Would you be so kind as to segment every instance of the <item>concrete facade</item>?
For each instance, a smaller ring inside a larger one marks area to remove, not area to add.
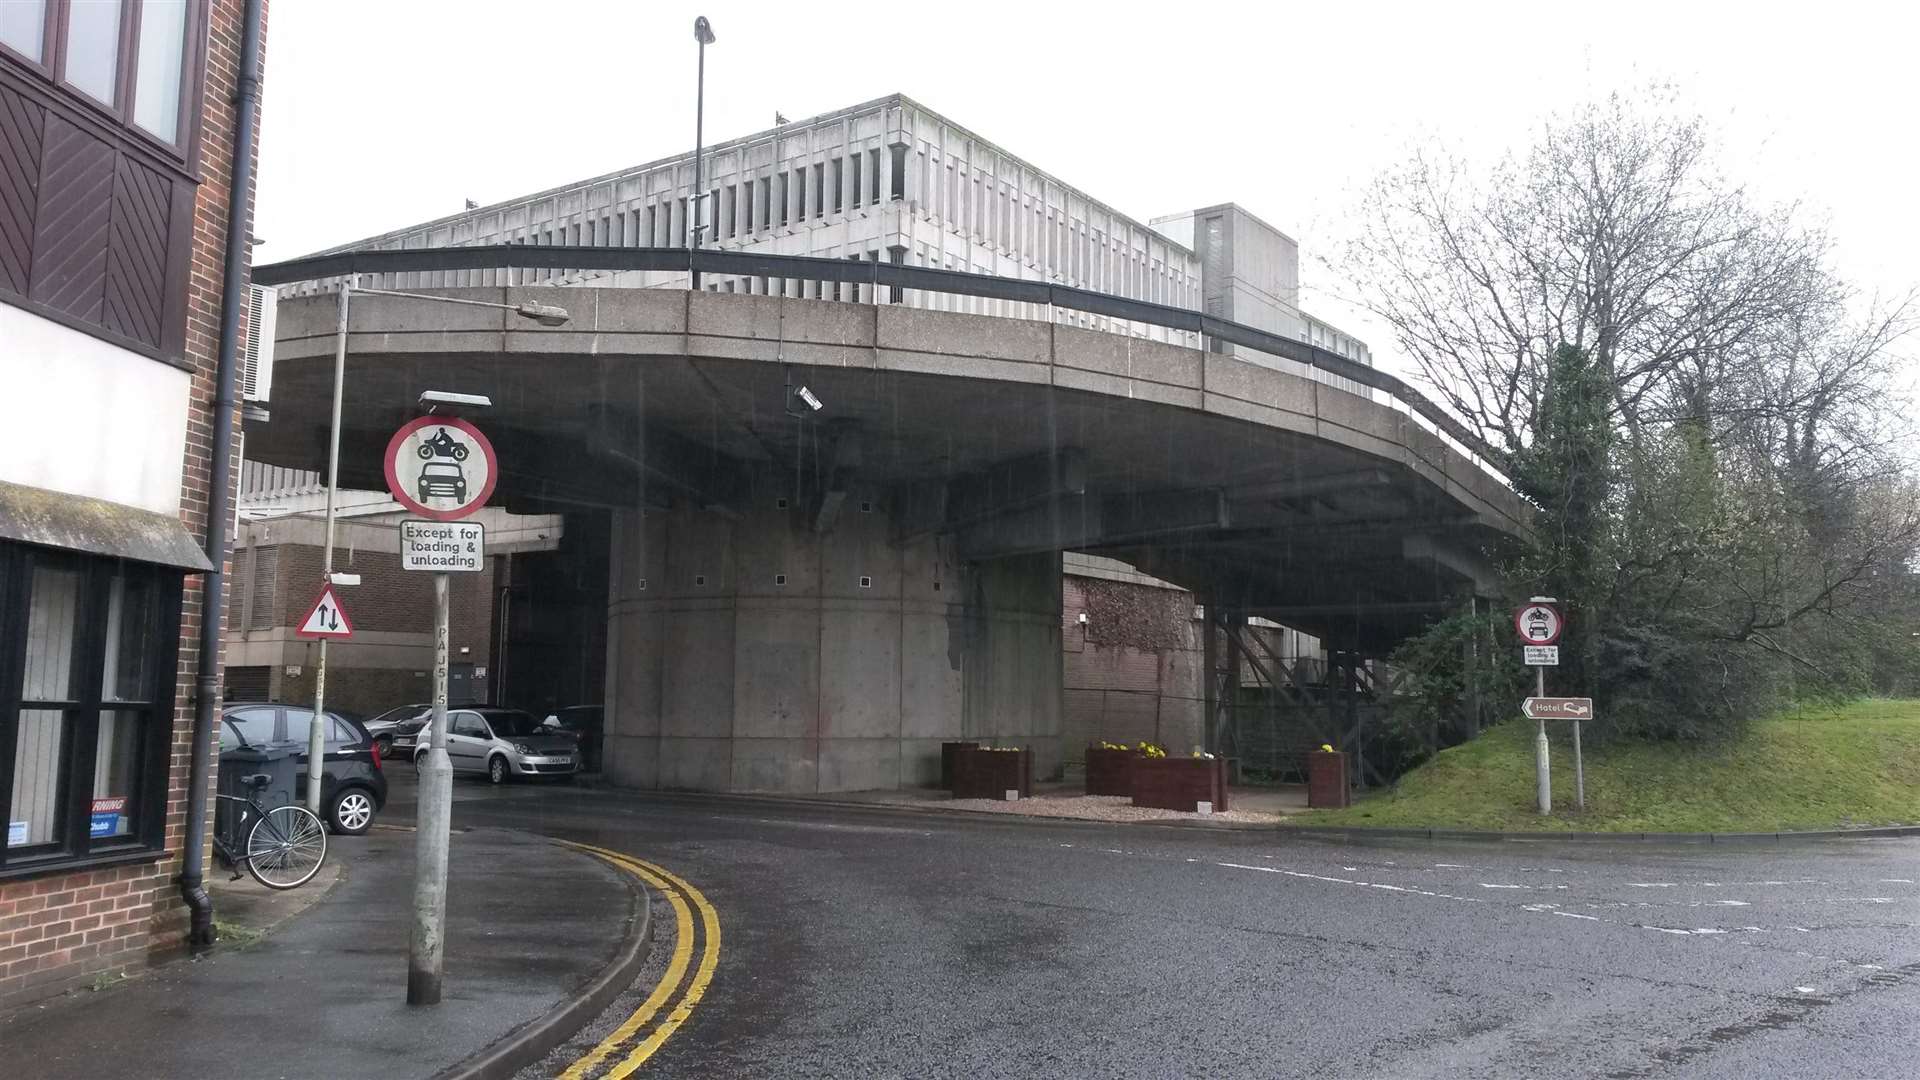
[[[686,247],[694,224],[705,221],[702,246],[716,250],[883,261],[1055,283],[1212,314],[1314,344],[1371,365],[1366,345],[1300,310],[1299,248],[1292,238],[1232,203],[1140,222],[907,97],[898,94],[710,146],[703,152],[704,211],[692,209],[692,152],[348,244],[333,250],[383,250],[493,244],[580,246]],[[499,269],[377,275],[379,287],[403,289],[528,284],[685,288],[683,273]],[[1033,319],[1196,345],[1195,336],[1082,312],[1053,311],[1035,304],[907,290],[886,300],[930,309]],[[865,285],[707,274],[702,287],[712,292],[871,302]],[[1246,359],[1359,392],[1361,388],[1305,366],[1241,349]],[[290,288],[295,295],[327,290],[330,279]]]
[[[641,786],[817,791],[916,783],[932,777],[943,738],[977,738],[1032,746],[1044,775],[1079,747],[1063,726],[1061,552],[1098,552],[1225,607],[1343,637],[1335,647],[1378,651],[1476,587],[1473,556],[1492,536],[1521,528],[1526,511],[1513,494],[1398,409],[1237,357],[1041,322],[876,305],[678,291],[571,287],[458,290],[476,299],[565,303],[573,318],[564,328],[533,328],[505,313],[370,295],[353,307],[342,483],[377,485],[380,446],[429,384],[491,396],[485,427],[508,469],[495,501],[509,512],[546,513],[569,505],[608,507],[614,519],[606,654],[609,760],[618,781]],[[249,435],[249,455],[272,464],[308,468],[324,424],[335,327],[330,297],[281,304],[273,421]],[[787,413],[782,390],[797,366],[825,406],[819,415]],[[1175,672],[1165,696],[1192,699],[1191,676]]]
[[[804,792],[889,788],[937,782],[940,742],[965,738],[1030,748],[1043,775],[1058,767],[1060,752],[1058,557],[1043,554],[966,564],[935,537],[896,546],[888,512],[869,501],[823,535],[763,477],[745,507],[729,513],[692,509],[623,511],[615,519],[608,640],[607,769],[616,782],[644,787]]]

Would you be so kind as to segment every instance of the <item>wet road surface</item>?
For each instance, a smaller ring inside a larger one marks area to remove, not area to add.
[[[617,849],[658,863],[696,884],[718,908],[726,943],[707,999],[645,1067],[652,1076],[856,1077],[989,1076],[1242,1077],[1308,1076],[1903,1077],[1920,1075],[1919,840],[1753,846],[1337,844],[1272,833],[1036,822],[529,785],[457,782],[455,825],[509,825]],[[400,784],[388,820],[405,820],[411,785]]]

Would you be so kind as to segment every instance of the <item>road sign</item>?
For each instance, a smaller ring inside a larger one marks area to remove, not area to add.
[[[346,639],[354,633],[351,621],[341,606],[331,584],[324,587],[306,616],[295,630],[298,635],[306,637],[333,639]]]
[[[1540,602],[1531,602],[1515,610],[1514,621],[1516,630],[1522,642],[1528,645],[1555,645],[1564,631],[1564,620],[1559,610],[1553,605]]]
[[[1528,697],[1523,704],[1523,713],[1528,719],[1543,720],[1569,720],[1578,721],[1594,719],[1594,706],[1591,698]]]
[[[1559,649],[1557,645],[1551,646],[1528,645],[1523,647],[1523,656],[1524,664],[1528,666],[1559,666]]]
[[[452,521],[469,516],[485,505],[494,489],[498,476],[498,462],[492,445],[474,424],[459,418],[427,416],[415,419],[404,426],[391,438],[385,452],[385,474],[389,491],[408,510],[437,521]]]
[[[402,566],[403,570],[442,572],[479,572],[485,560],[484,526],[471,522],[435,522],[407,520],[401,523],[401,546]]]

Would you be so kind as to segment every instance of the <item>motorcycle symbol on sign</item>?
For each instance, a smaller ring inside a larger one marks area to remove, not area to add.
[[[429,460],[435,457],[449,457],[456,461],[465,461],[471,451],[466,444],[453,438],[446,428],[442,427],[430,438],[422,441],[417,448],[417,455],[424,460]]]

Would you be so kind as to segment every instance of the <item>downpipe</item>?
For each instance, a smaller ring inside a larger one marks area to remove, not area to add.
[[[245,0],[241,56],[235,98],[235,117],[215,390],[215,409],[205,551],[212,568],[204,577],[189,771],[188,812],[180,890],[189,911],[189,949],[198,954],[214,946],[213,905],[204,883],[209,796],[208,780],[219,695],[227,549],[232,511],[230,494],[234,444],[233,434],[240,313],[244,307],[250,257],[251,201],[254,178],[254,134],[258,113],[264,0]]]

